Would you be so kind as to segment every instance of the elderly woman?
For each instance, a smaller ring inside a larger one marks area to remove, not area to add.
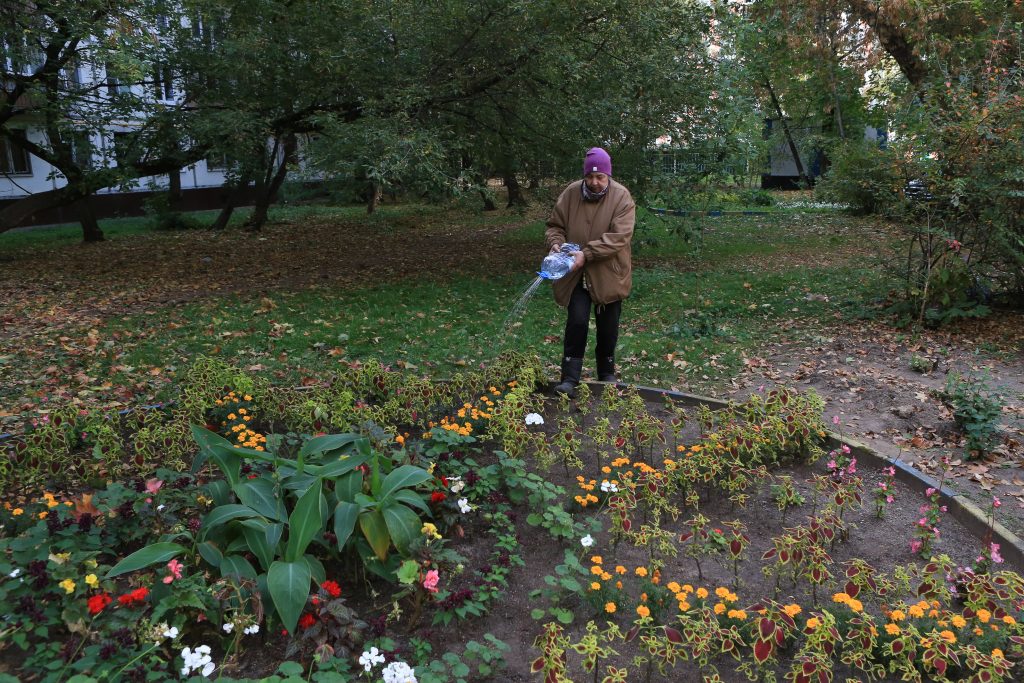
[[[573,394],[581,379],[584,352],[586,348],[591,307],[594,308],[597,329],[596,368],[598,381],[615,382],[615,352],[622,301],[631,292],[631,243],[635,220],[635,206],[629,191],[612,179],[611,156],[603,149],[595,147],[587,151],[583,165],[583,178],[569,185],[561,194],[547,222],[546,241],[551,252],[558,251],[565,242],[581,244],[580,251],[572,252],[574,263],[569,273],[552,284],[556,303],[567,308],[560,382],[555,388],[556,392]]]

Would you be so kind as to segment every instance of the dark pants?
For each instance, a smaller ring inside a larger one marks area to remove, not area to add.
[[[592,301],[588,291],[583,287],[582,278],[572,293],[568,306],[568,313],[564,336],[564,358],[582,358],[585,354]],[[596,356],[600,366],[614,357],[618,334],[618,328],[622,304],[621,300],[595,307],[597,334]]]

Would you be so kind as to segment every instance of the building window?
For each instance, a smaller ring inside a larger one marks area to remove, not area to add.
[[[156,64],[153,71],[153,86],[155,95],[158,100],[171,100],[174,98],[173,73],[171,67],[166,65]]]
[[[88,169],[93,167],[93,145],[88,131],[74,131],[70,140],[72,159],[79,168]]]
[[[15,130],[10,137],[0,137],[0,173],[7,175],[32,175],[31,154],[17,141],[26,139],[25,132],[20,130]]]
[[[113,137],[114,157],[119,167],[129,166],[138,160],[138,151],[136,148],[136,133],[132,132],[114,132]]]
[[[119,71],[116,66],[108,63],[106,66],[106,70],[108,94],[113,97],[122,94],[130,94],[131,84],[124,82],[123,76]]]
[[[226,154],[221,154],[213,153],[205,159],[207,171],[214,172],[222,172],[228,170],[229,166],[229,161]]]

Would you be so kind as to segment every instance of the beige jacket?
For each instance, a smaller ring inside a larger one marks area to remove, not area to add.
[[[635,206],[629,191],[612,179],[607,194],[597,202],[584,202],[580,188],[583,181],[579,180],[569,185],[561,194],[547,222],[546,239],[548,249],[566,242],[579,243],[585,258],[584,266],[553,282],[553,291],[556,303],[561,306],[567,306],[574,288],[585,270],[590,296],[596,304],[606,304],[626,298],[630,294],[632,285],[631,246],[635,220]]]

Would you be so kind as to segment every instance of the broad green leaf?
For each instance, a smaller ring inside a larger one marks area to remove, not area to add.
[[[344,456],[340,459],[323,465],[306,465],[306,472],[324,478],[335,478],[340,477],[350,472],[360,465],[366,462],[366,458],[359,455]]]
[[[406,553],[409,543],[419,535],[422,525],[419,516],[409,508],[400,504],[385,506],[381,511],[386,523],[392,540],[400,552]]]
[[[391,500],[397,502],[401,502],[420,509],[426,514],[432,516],[431,512],[421,495],[410,489],[402,489],[397,491],[392,495]]]
[[[378,558],[382,561],[386,559],[391,541],[385,520],[379,510],[363,511],[359,516],[359,524],[364,536]]]
[[[287,562],[295,562],[301,558],[314,535],[319,532],[323,524],[321,514],[322,482],[318,478],[314,483],[298,501],[289,519],[288,539],[284,557]]]
[[[318,584],[322,584],[326,579],[326,571],[321,561],[313,555],[307,553],[302,558],[307,564],[310,570],[312,579]]]
[[[315,459],[315,457],[326,453],[344,448],[365,437],[358,434],[338,434],[315,437],[304,442],[300,450],[300,456],[311,461]]]
[[[212,459],[222,471],[229,484],[233,486],[239,482],[240,476],[241,456],[228,457],[225,452],[233,450],[232,445],[223,437],[205,428],[193,424],[190,429],[200,449],[200,460],[207,458]]]
[[[106,573],[106,578],[111,578],[152,565],[165,563],[181,554],[186,552],[186,548],[176,543],[157,543],[141,549],[129,555],[119,562]]]
[[[413,487],[431,479],[432,475],[424,469],[413,465],[404,465],[392,471],[384,480],[381,486],[378,498],[382,503],[386,500],[391,493],[399,489]]]
[[[282,537],[285,525],[282,523],[277,523],[273,524],[268,524],[265,531],[267,542],[271,548],[277,548],[278,545]]]
[[[414,583],[418,577],[420,568],[419,562],[413,560],[405,560],[400,567],[396,576],[399,582],[404,585],[410,585]]]
[[[256,517],[257,513],[247,506],[238,504],[229,504],[216,507],[203,519],[202,526],[202,531],[204,536],[211,531],[229,521],[236,519],[242,519]]]
[[[339,501],[354,501],[356,495],[362,491],[363,485],[363,475],[362,471],[353,471],[340,477],[335,482],[335,493]]]
[[[267,583],[269,592],[273,603],[284,627],[290,633],[294,633],[297,622],[302,611],[305,606],[310,591],[311,573],[308,564],[303,560],[295,562],[287,562],[277,561],[272,564],[268,572]]]
[[[205,487],[209,497],[216,506],[226,505],[232,503],[232,493],[228,482],[222,479],[218,479],[209,483]]]
[[[234,486],[233,490],[241,502],[254,510],[263,516],[276,521],[284,521],[286,514],[284,503],[278,495],[274,485],[269,479],[258,478],[250,480],[245,480]]]
[[[206,542],[199,543],[197,547],[200,555],[207,563],[215,567],[219,567],[223,558],[223,555],[219,548],[213,543],[209,541],[204,541]]]
[[[245,525],[242,531],[247,544],[249,548],[257,558],[264,570],[268,570],[274,559],[274,552],[267,542],[264,529],[255,529]]]
[[[337,538],[338,549],[343,550],[356,524],[359,514],[360,506],[354,503],[342,501],[338,503],[335,509],[333,517],[333,523],[334,533]]]
[[[254,579],[258,576],[256,570],[246,558],[240,555],[235,555],[229,554],[224,556],[219,567],[222,577],[235,577],[249,579]]]

